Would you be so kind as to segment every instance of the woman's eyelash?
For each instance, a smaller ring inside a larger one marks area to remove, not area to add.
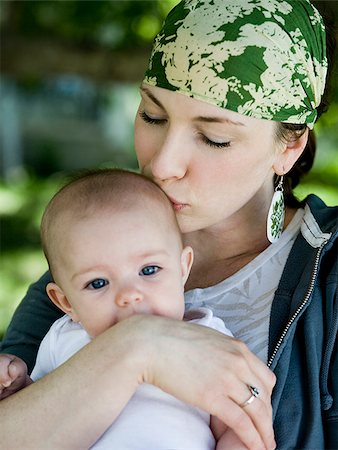
[[[231,141],[223,142],[216,142],[212,141],[206,137],[207,136],[202,135],[202,139],[204,143],[213,148],[226,148],[230,147],[231,143]]]
[[[140,116],[144,122],[151,124],[155,124],[156,125],[164,123],[166,121],[163,119],[157,119],[151,118],[151,117],[147,115],[145,111],[141,111],[140,114]]]

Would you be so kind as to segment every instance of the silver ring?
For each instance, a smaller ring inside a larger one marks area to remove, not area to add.
[[[247,400],[239,406],[244,407],[250,404],[258,397],[260,393],[258,388],[254,387],[255,386],[248,385],[248,388],[251,394],[251,395],[248,400]]]

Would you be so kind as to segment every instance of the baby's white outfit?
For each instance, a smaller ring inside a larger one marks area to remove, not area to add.
[[[125,450],[213,450],[216,442],[210,429],[210,415],[202,410],[184,403],[154,386],[142,383],[119,416],[92,448],[104,450],[112,449]],[[66,315],[54,323],[40,345],[36,363],[31,376],[34,381],[44,376],[63,363],[92,340],[80,324],[74,322]],[[213,316],[212,311],[204,307],[189,311],[185,320],[215,329],[227,335],[232,335],[226,328],[223,321]]]

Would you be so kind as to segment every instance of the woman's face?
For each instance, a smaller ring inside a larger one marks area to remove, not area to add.
[[[273,166],[277,151],[275,139],[275,122],[255,119],[173,92],[144,84],[141,89],[142,98],[135,122],[135,148],[141,171],[152,178],[166,193],[172,200],[182,232],[186,233],[220,225],[237,226],[244,220],[256,220],[251,215],[261,213],[266,217],[266,211],[271,200],[273,188]]]

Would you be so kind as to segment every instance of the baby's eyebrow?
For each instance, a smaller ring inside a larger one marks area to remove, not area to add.
[[[143,252],[139,254],[135,255],[138,257],[144,259],[162,256],[166,256],[170,255],[170,252],[168,250],[164,249],[153,249],[155,250]]]
[[[80,268],[78,272],[72,274],[71,280],[72,280],[77,277],[85,275],[89,273],[99,273],[102,272],[103,274],[106,268],[107,267],[100,265],[96,265],[98,266],[92,266]]]

